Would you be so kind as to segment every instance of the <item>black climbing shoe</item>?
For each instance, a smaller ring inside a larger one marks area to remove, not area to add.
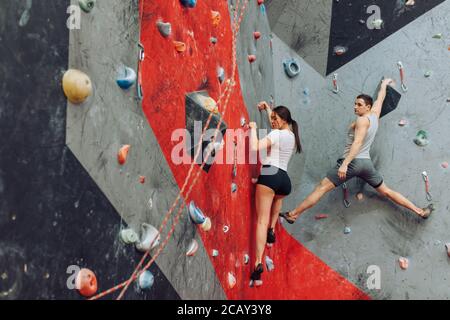
[[[261,262],[254,270],[251,275],[251,280],[256,281],[262,280],[261,279],[261,275],[263,272],[263,265]]]
[[[268,244],[272,244],[275,243],[276,239],[275,235],[274,230],[273,228],[269,228],[267,234],[267,242]]]
[[[285,219],[289,224],[294,224],[295,222],[295,220],[291,218],[291,215],[290,217],[289,212],[281,212],[279,215]]]
[[[423,207],[424,213],[421,217],[425,220],[429,218],[431,214],[435,209],[433,204],[430,204],[428,207],[424,208]]]

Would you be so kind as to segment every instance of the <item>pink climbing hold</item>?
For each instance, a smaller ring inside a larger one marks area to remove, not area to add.
[[[256,61],[256,56],[254,55],[249,55],[248,58],[249,62],[252,63]]]
[[[256,184],[258,180],[257,178],[252,178],[252,180],[251,180],[253,184]]]
[[[255,31],[254,33],[254,37],[257,41],[260,37],[261,39],[261,33],[259,31]]]
[[[409,265],[409,260],[407,258],[401,257],[399,259],[399,264],[401,269],[406,270],[408,269]]]
[[[449,167],[449,163],[448,162],[444,162],[441,164],[442,168],[447,169]]]
[[[450,258],[450,243],[446,243],[445,245],[447,252],[447,254]]]
[[[326,214],[319,214],[315,216],[315,219],[318,220],[327,219],[329,216]]]
[[[407,120],[403,119],[399,121],[399,126],[403,126],[402,127],[407,125]]]
[[[258,5],[260,5],[264,4],[264,0],[257,0]]]

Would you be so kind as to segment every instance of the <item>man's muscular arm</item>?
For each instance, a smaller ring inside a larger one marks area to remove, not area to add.
[[[372,112],[374,113],[380,118],[381,113],[384,100],[386,99],[387,86],[392,84],[395,82],[391,79],[386,79],[382,81],[382,82],[378,96],[372,108]]]

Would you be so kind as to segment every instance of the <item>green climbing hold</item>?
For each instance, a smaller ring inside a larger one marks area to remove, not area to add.
[[[442,33],[437,33],[439,34],[436,34],[432,37],[435,39],[442,39],[443,36]]]
[[[415,139],[414,140],[415,144],[419,146],[423,147],[429,144],[428,135],[426,131],[422,130],[420,130],[417,134]]]
[[[94,8],[96,0],[79,0],[79,5],[82,10],[87,13],[88,13]]]

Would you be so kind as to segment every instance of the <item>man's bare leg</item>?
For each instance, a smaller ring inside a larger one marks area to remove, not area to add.
[[[403,207],[412,211],[418,215],[422,217],[427,213],[424,209],[419,208],[415,205],[409,200],[401,194],[393,190],[388,187],[383,183],[380,187],[376,189],[381,195],[385,196],[397,204]]]
[[[335,186],[328,178],[324,178],[311,194],[296,208],[293,211],[289,212],[289,216],[294,220],[305,211],[311,208],[316,205],[323,196],[335,188]]]

